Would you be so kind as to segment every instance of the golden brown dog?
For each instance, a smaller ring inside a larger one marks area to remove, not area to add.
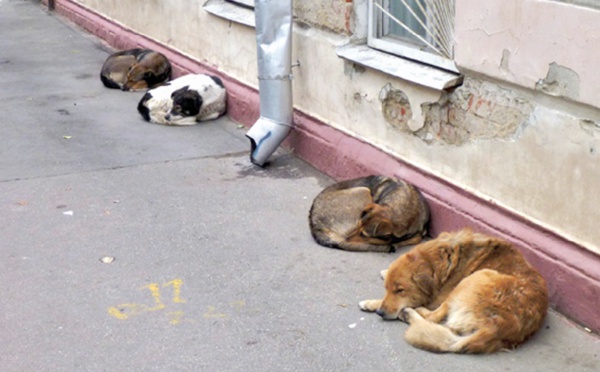
[[[426,232],[426,226],[429,219],[429,210],[424,200],[415,187],[399,179],[381,176],[371,176],[339,182],[326,188],[314,199],[309,215],[309,223],[312,235],[319,244],[329,247],[355,251],[389,252],[400,246],[419,243]]]
[[[121,89],[125,91],[135,91],[144,90],[158,86],[166,82],[171,78],[172,68],[170,63],[165,56],[157,52],[147,49],[135,48],[137,49],[126,50],[114,53],[107,58],[102,68],[100,76],[103,83],[107,88]]]
[[[510,243],[503,240],[465,230],[455,233],[443,233],[436,239],[419,245],[393,262],[387,271],[383,273],[386,292],[384,300],[367,300],[359,303],[361,310],[374,311],[385,319],[404,319],[409,325],[404,338],[415,347],[437,352],[476,353],[489,353],[505,348],[512,348],[523,342],[541,327],[548,308],[548,295],[545,280]]]

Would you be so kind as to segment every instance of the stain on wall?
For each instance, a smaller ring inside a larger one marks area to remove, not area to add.
[[[542,79],[537,82],[535,89],[553,96],[561,96],[575,100],[579,99],[580,87],[580,79],[578,74],[573,70],[567,67],[559,65],[555,63],[551,63],[549,66],[549,70],[545,79]]]
[[[504,49],[503,51],[502,58],[500,64],[501,69],[508,72],[509,70],[510,72],[510,61],[511,53],[508,49]]]
[[[394,89],[391,84],[386,84],[380,92],[379,99],[382,104],[382,112],[385,119],[392,127],[404,132],[412,133],[415,130],[409,126],[409,122],[412,118],[413,114],[408,96],[402,91],[398,89]]]
[[[587,142],[589,154],[592,157],[596,157],[598,153],[598,149],[600,146],[600,123],[589,119],[580,119],[579,124],[581,129],[589,136],[591,140]],[[586,142],[583,143],[586,144]]]

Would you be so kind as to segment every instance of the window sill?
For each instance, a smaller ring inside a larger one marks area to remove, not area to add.
[[[463,76],[459,74],[450,72],[405,59],[372,49],[365,44],[356,45],[354,44],[348,44],[337,48],[336,53],[339,57],[353,62],[366,67],[374,69],[410,82],[438,90],[446,90],[461,85],[463,80]]]
[[[226,19],[230,21],[255,28],[255,19],[254,10],[238,5],[222,0],[208,0],[203,6],[204,10],[218,17]]]

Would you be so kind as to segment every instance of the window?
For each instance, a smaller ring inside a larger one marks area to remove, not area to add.
[[[254,0],[207,0],[203,6],[204,10],[216,16],[233,22],[255,28]]]
[[[369,0],[369,28],[367,38],[367,42],[370,47],[448,70],[458,72],[453,61],[453,53],[455,0]]]

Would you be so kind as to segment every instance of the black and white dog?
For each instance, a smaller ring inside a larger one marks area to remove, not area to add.
[[[168,125],[193,125],[199,122],[215,119],[223,115],[226,110],[226,91],[222,81],[218,77],[205,74],[189,74],[173,80],[162,86],[149,90],[143,97],[138,105],[138,111],[146,121]]]

